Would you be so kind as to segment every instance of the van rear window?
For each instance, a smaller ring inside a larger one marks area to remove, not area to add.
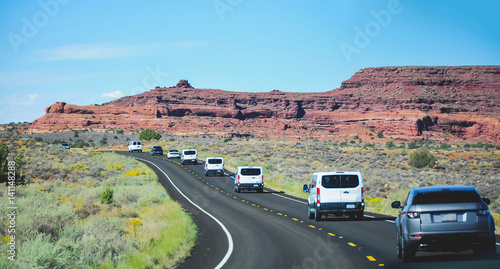
[[[185,155],[194,155],[197,153],[194,151],[185,151]]]
[[[420,193],[416,194],[413,200],[413,204],[432,204],[453,203],[471,203],[480,202],[481,200],[480,196],[474,191],[440,191],[438,192],[434,192]]]
[[[222,164],[222,159],[208,159],[208,163],[211,164]]]
[[[241,170],[241,175],[249,176],[250,175],[259,175],[261,174],[261,170],[258,168],[244,168],[242,169]]]
[[[357,175],[324,175],[322,178],[322,186],[326,188],[354,188],[358,186],[359,186],[359,179]]]

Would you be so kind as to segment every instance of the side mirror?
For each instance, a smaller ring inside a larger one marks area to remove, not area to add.
[[[392,203],[391,202],[391,207],[394,208],[398,209],[401,208],[401,203],[400,201],[396,201]]]
[[[306,184],[304,184],[303,187],[303,191],[304,193],[308,193],[309,191],[308,185]]]
[[[234,178],[235,178],[235,173],[232,173],[231,177]]]
[[[483,202],[487,204],[488,205],[490,205],[491,202],[489,198],[482,198]]]

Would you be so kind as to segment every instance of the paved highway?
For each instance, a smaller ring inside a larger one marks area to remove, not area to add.
[[[179,266],[179,268],[349,268],[373,268],[377,267],[400,268],[500,268],[500,258],[498,247],[496,255],[481,257],[474,256],[471,251],[455,253],[430,253],[418,252],[416,262],[404,264],[396,255],[394,218],[366,213],[364,221],[350,220],[346,217],[334,217],[318,222],[307,219],[306,200],[292,197],[266,189],[264,193],[249,192],[235,193],[232,178],[215,176],[205,177],[202,165],[180,165],[179,160],[169,160],[163,156],[152,157],[147,154],[120,152],[125,155],[134,157],[150,166],[157,174],[160,182],[166,189],[170,196],[182,204],[183,208],[193,216],[194,221],[199,228],[198,240],[191,257]]]

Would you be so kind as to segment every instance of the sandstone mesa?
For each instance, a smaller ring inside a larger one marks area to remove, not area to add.
[[[123,97],[103,105],[78,106],[62,102],[58,102],[46,108],[46,114],[33,122],[28,132],[36,133],[57,131],[70,128],[74,130],[84,129],[101,130],[112,128],[116,130],[134,131],[141,128],[150,128],[167,132],[172,135],[200,136],[205,135],[226,137],[236,135],[299,140],[308,137],[324,140],[334,140],[359,138],[369,143],[374,133],[381,132],[392,139],[429,139],[442,142],[465,139],[494,143],[500,142],[500,66],[457,66],[453,67],[390,67],[366,68],[357,72],[339,88],[324,92],[284,92],[276,90],[252,93],[227,91],[216,89],[194,89],[187,80],[182,80],[174,87],[159,87],[137,95]],[[418,127],[417,120],[427,124]]]

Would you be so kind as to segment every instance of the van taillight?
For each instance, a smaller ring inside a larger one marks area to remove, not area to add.
[[[317,188],[317,204],[320,204],[320,190],[321,189]]]
[[[362,201],[364,204],[364,187],[362,187],[361,190],[361,195]]]

